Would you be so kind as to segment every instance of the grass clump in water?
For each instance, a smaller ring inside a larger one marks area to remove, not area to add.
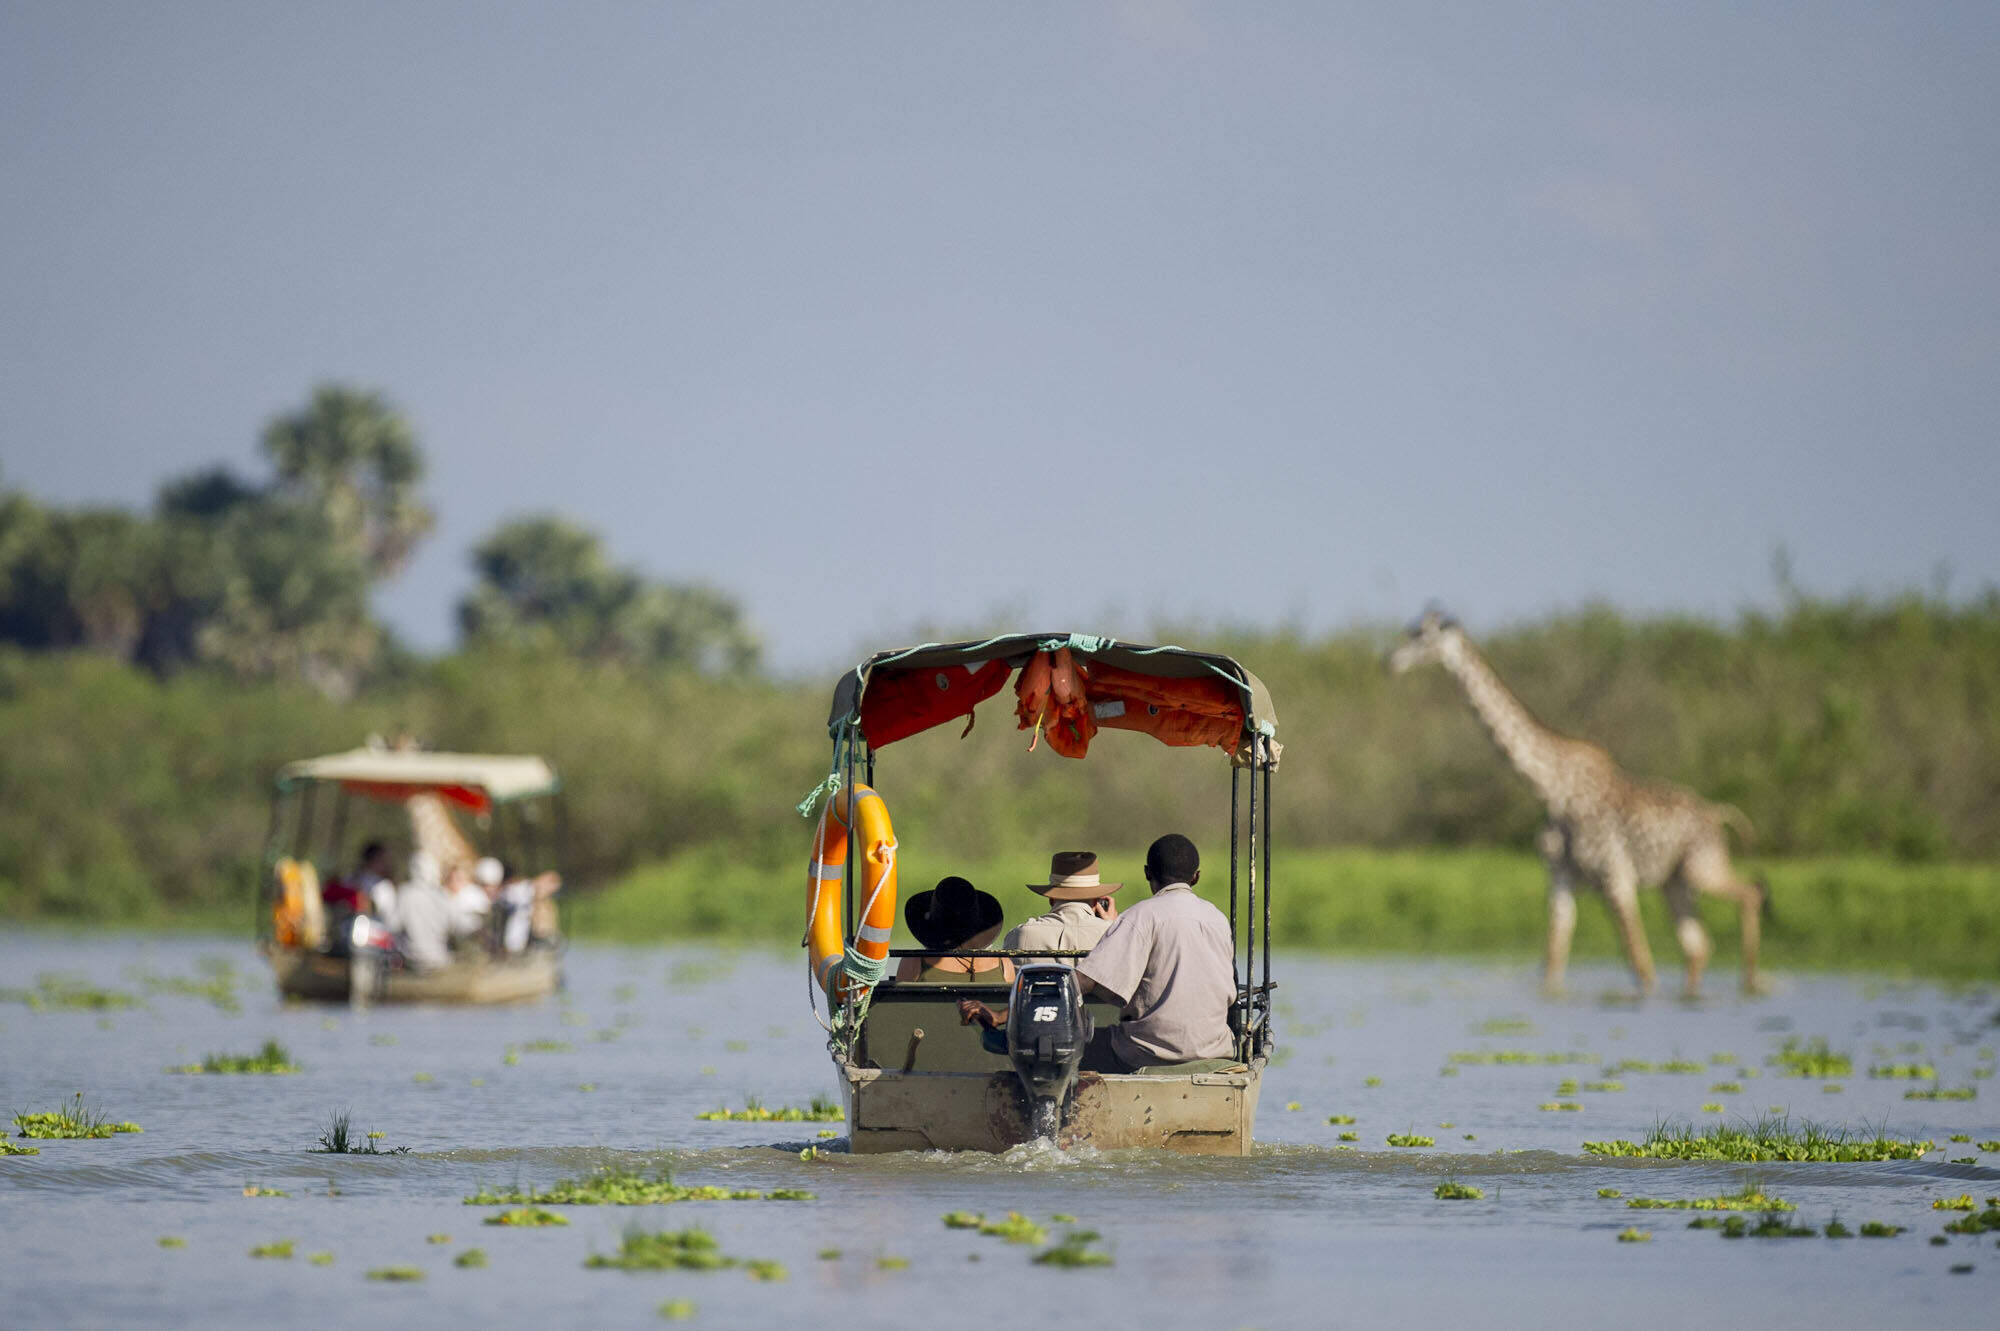
[[[1635,1227],[1627,1227],[1616,1235],[1618,1242],[1625,1243],[1647,1242],[1652,1240],[1653,1236],[1650,1231],[1641,1230]]]
[[[284,1239],[254,1246],[249,1251],[249,1257],[260,1258],[290,1259],[294,1254],[295,1240]]]
[[[1741,1094],[1743,1090],[1742,1083],[1727,1081],[1713,1083],[1709,1089],[1712,1094]]]
[[[1866,1238],[1892,1238],[1904,1232],[1904,1227],[1883,1222],[1864,1222],[1860,1229],[1860,1236]]]
[[[311,1265],[323,1267],[334,1264],[335,1254],[330,1251],[321,1251],[309,1255],[307,1259]]]
[[[423,1280],[426,1274],[422,1268],[408,1265],[372,1268],[366,1273],[368,1280],[388,1282],[411,1282]]]
[[[1725,1239],[1749,1238],[1805,1238],[1817,1236],[1817,1231],[1809,1226],[1793,1225],[1776,1212],[1766,1212],[1753,1225],[1743,1215],[1731,1215],[1723,1222],[1720,1233]]]
[[[1747,1125],[1716,1124],[1699,1130],[1687,1123],[1658,1122],[1643,1142],[1617,1140],[1582,1143],[1586,1152],[1604,1156],[1755,1163],[1760,1161],[1859,1162],[1918,1159],[1935,1145],[1930,1141],[1891,1137],[1879,1131],[1870,1136],[1802,1121],[1795,1126],[1789,1118],[1778,1114]]]
[[[1986,1209],[1968,1214],[1944,1226],[1946,1233],[1967,1234],[1981,1234],[1989,1232],[2000,1232],[2000,1198],[1987,1198]]]
[[[1357,1121],[1354,1115],[1337,1113],[1329,1116],[1326,1122],[1330,1125],[1352,1125]]]
[[[978,1229],[984,1222],[984,1215],[962,1211],[953,1211],[945,1214],[942,1218],[944,1226],[951,1229]]]
[[[287,1191],[268,1187],[248,1182],[242,1190],[243,1197],[265,1197],[288,1198],[292,1195]]]
[[[782,1263],[771,1259],[749,1259],[744,1264],[745,1269],[752,1278],[768,1282],[780,1282],[788,1279],[788,1271]]]
[[[98,1011],[130,1008],[137,1005],[138,1000],[130,994],[98,987],[75,977],[45,973],[38,976],[35,989],[0,989],[0,1000],[19,1002],[33,1011],[60,1010],[91,1010]]]
[[[1066,1268],[1102,1267],[1114,1265],[1111,1255],[1090,1247],[1101,1236],[1095,1230],[1070,1230],[1060,1241],[1032,1257],[1033,1264]]]
[[[384,1149],[379,1145],[380,1133],[371,1131],[358,1140],[351,1133],[351,1112],[343,1110],[331,1114],[327,1126],[319,1136],[319,1147],[308,1149],[310,1153],[373,1155],[398,1155],[408,1153],[410,1149],[407,1145]]]
[[[1358,1131],[1349,1130],[1338,1133],[1338,1140],[1342,1142],[1357,1142],[1359,1139]]]
[[[289,1075],[298,1073],[303,1069],[293,1061],[289,1052],[276,1039],[267,1039],[256,1053],[244,1055],[209,1053],[200,1064],[188,1064],[168,1069],[172,1072],[191,1075],[214,1074]]]
[[[1587,1093],[1612,1093],[1623,1092],[1626,1088],[1623,1082],[1613,1080],[1591,1081],[1582,1083],[1582,1090]]]
[[[1637,1197],[1626,1200],[1629,1209],[1668,1209],[1706,1211],[1792,1212],[1797,1208],[1793,1203],[1763,1193],[1760,1186],[1751,1183],[1738,1193],[1695,1199],[1664,1199]]]
[[[1418,1134],[1389,1134],[1386,1139],[1388,1145],[1398,1147],[1413,1148],[1430,1147],[1435,1146],[1435,1138]]]
[[[1481,1200],[1485,1195],[1482,1189],[1447,1179],[1437,1184],[1434,1190],[1434,1198],[1442,1200]]]
[[[1046,1241],[1047,1233],[1045,1228],[1016,1211],[1010,1211],[1004,1219],[995,1221],[982,1221],[977,1230],[983,1235],[1001,1237],[1008,1243],[1021,1244],[1038,1244]]]
[[[585,1267],[592,1269],[657,1270],[679,1269],[696,1270],[721,1269],[737,1265],[737,1259],[722,1254],[715,1236],[701,1229],[650,1232],[631,1228],[623,1235],[619,1251],[614,1255],[594,1254],[585,1261]]]
[[[1926,1089],[1912,1089],[1905,1092],[1903,1098],[1907,1100],[1936,1101],[1970,1101],[1976,1099],[1976,1087],[1950,1088],[1934,1085]]]
[[[738,1111],[722,1107],[697,1114],[697,1120],[709,1121],[756,1122],[845,1121],[844,1108],[837,1102],[822,1095],[814,1095],[806,1108],[792,1107],[766,1108],[757,1097],[746,1097],[745,1107]]]
[[[1598,1198],[1613,1199],[1622,1197],[1622,1190],[1615,1187],[1601,1187],[1596,1190]]]
[[[813,1200],[816,1194],[796,1189],[781,1189],[764,1192],[748,1189],[729,1189],[713,1186],[691,1186],[674,1183],[671,1172],[664,1169],[652,1177],[607,1167],[581,1179],[564,1179],[541,1191],[515,1189],[502,1192],[486,1189],[464,1199],[467,1205],[646,1205],[708,1200]]]
[[[1924,1062],[1877,1064],[1869,1068],[1870,1079],[1936,1080],[1937,1074],[1934,1065]]]
[[[121,1133],[138,1133],[144,1130],[136,1123],[110,1121],[100,1112],[84,1104],[82,1093],[78,1091],[71,1103],[51,1111],[16,1114],[13,1119],[21,1138],[44,1139],[105,1139]]]
[[[1584,1109],[1582,1104],[1572,1101],[1552,1101],[1542,1103],[1537,1107],[1544,1112],[1580,1112]]]
[[[158,1246],[163,1249],[185,1249],[188,1243],[184,1237],[168,1235],[160,1237],[157,1241]]]
[[[1851,1076],[1853,1068],[1851,1055],[1831,1050],[1824,1037],[1815,1037],[1811,1042],[1803,1044],[1794,1037],[1787,1039],[1781,1049],[1770,1061],[1784,1069],[1782,1075],[1818,1079]]]
[[[460,1268],[472,1269],[485,1268],[488,1264],[488,1258],[483,1249],[475,1247],[464,1250],[454,1257],[454,1265]]]
[[[660,1317],[670,1321],[684,1321],[693,1318],[697,1310],[695,1303],[691,1300],[683,1298],[664,1301],[657,1310]]]
[[[507,1210],[485,1218],[484,1223],[504,1227],[539,1227],[564,1226],[570,1223],[566,1216],[537,1207],[529,1206]]]

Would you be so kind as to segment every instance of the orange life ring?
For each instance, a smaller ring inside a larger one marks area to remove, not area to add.
[[[808,865],[807,886],[809,964],[814,981],[834,1001],[850,1001],[872,985],[841,967],[847,953],[844,937],[844,886],[851,831],[859,829],[862,905],[853,948],[859,962],[886,967],[897,906],[897,844],[885,803],[876,791],[863,783],[833,797],[822,811]]]

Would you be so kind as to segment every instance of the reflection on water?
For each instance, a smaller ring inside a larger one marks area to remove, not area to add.
[[[935,1327],[942,1316],[1064,1315],[1112,1326],[1359,1326],[1441,1315],[1519,1326],[1596,1309],[1654,1324],[1755,1319],[1898,1323],[1917,1304],[1927,1325],[1988,1325],[2000,1268],[1992,1236],[1927,1245],[1945,1218],[1932,1199],[2000,1194],[1995,995],[1847,977],[1783,977],[1771,999],[1629,1002],[1611,971],[1580,974],[1577,998],[1543,1002],[1528,966],[1288,958],[1279,971],[1281,1055],[1266,1079],[1254,1156],[1225,1160],[1028,1145],[1001,1155],[850,1156],[822,1124],[702,1122],[695,1115],[727,1104],[802,1105],[836,1085],[794,955],[651,948],[578,948],[559,999],[508,1010],[281,1008],[256,958],[238,942],[17,935],[0,941],[0,990],[36,992],[40,973],[72,976],[76,1007],[0,1001],[0,1110],[45,1110],[74,1095],[146,1132],[107,1140],[41,1142],[40,1156],[0,1158],[0,1304],[6,1325],[360,1325],[409,1316],[436,1327],[509,1325],[569,1317],[642,1325],[666,1299],[693,1299],[697,1325],[759,1325],[839,1311],[881,1326]],[[1583,1140],[1642,1137],[1658,1120],[1745,1120],[1779,1107],[1800,1118],[1932,1138],[1940,1147],[1919,1162],[1861,1165],[1678,1164],[1583,1155]],[[483,1188],[535,1187],[609,1167],[736,1189],[810,1188],[818,1200],[569,1208],[563,1229],[496,1229],[461,1199]],[[1887,1221],[1909,1230],[1896,1240],[1725,1240],[1672,1212],[1628,1210],[1623,1199],[1715,1197],[1752,1183],[1795,1204],[1799,1223]],[[740,1270],[631,1273],[585,1270],[631,1226],[709,1229],[727,1254],[783,1263],[786,1281],[755,1281]],[[1050,1230],[1096,1229],[1115,1266],[1071,1271],[1031,1264],[1035,1248],[941,1225],[944,1212],[1024,1213]],[[304,1067],[296,1076],[170,1075],[167,1068],[255,1050],[273,1037]],[[1772,1059],[1788,1038],[1852,1055],[1853,1073],[1830,1081],[1786,1077]],[[309,1151],[341,1110],[401,1155],[331,1156]],[[1934,1083],[1868,1075],[1898,1065],[1932,1067],[1936,1088],[1974,1090],[1972,1100],[1906,1100]],[[421,1266],[421,1283],[369,1282],[367,1270]],[[1484,1189],[1477,1202],[1434,1198],[1446,1177]],[[291,1238],[298,1259],[251,1259],[250,1248]],[[1631,1223],[1654,1233],[1647,1245],[1614,1242]],[[486,1268],[454,1265],[468,1247],[485,1249]],[[1389,1135],[1432,1139],[1433,1147],[1391,1148]]]

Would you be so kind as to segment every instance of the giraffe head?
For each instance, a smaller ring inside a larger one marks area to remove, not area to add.
[[[1388,656],[1386,663],[1392,672],[1399,674],[1415,667],[1441,662],[1463,642],[1463,632],[1458,623],[1433,603],[1410,625],[1406,637]]]

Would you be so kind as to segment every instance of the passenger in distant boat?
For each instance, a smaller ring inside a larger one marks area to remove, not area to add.
[[[485,889],[476,879],[476,868],[460,863],[452,866],[446,878],[445,889],[451,904],[451,936],[455,944],[482,934],[487,928],[493,901]]]
[[[1050,911],[1022,922],[1007,934],[1003,946],[1006,951],[1090,951],[1117,918],[1118,912],[1112,896],[1122,887],[1122,883],[1103,883],[1100,879],[1098,856],[1091,851],[1067,851],[1053,854],[1048,883],[1026,885],[1056,904]]]
[[[947,876],[932,889],[914,894],[905,905],[906,926],[922,947],[940,952],[973,951],[989,947],[1004,924],[1004,913],[999,901],[960,876]],[[925,956],[902,958],[895,977],[900,981],[973,983],[1005,983],[1013,981],[1014,966],[1005,958]]]
[[[1142,1068],[1228,1058],[1235,1052],[1228,1017],[1236,993],[1233,948],[1227,917],[1192,891],[1199,878],[1198,850],[1187,837],[1173,833],[1156,840],[1148,850],[1144,872],[1153,896],[1128,907],[1075,969],[1083,994],[1098,993],[1121,1006],[1121,1021],[1098,1029],[1087,1046],[1080,1068],[1101,1073],[1130,1073]],[[1006,1015],[968,998],[959,1004],[961,1021],[1004,1030]]]
[[[394,871],[388,847],[382,841],[370,841],[362,848],[358,868],[351,876],[328,883],[322,890],[322,900],[330,911],[340,910],[353,914],[368,914],[386,924],[391,923],[395,906],[395,887],[389,876]]]
[[[549,871],[532,878],[516,877],[501,862],[488,859],[480,863],[493,865],[503,886],[497,889],[497,901],[501,914],[501,940],[505,952],[516,953],[524,951],[531,941],[553,944],[560,938],[553,896],[561,890],[562,880],[558,873]]]
[[[451,935],[452,903],[439,879],[439,867],[436,858],[424,850],[410,856],[410,876],[397,893],[397,910],[400,920],[399,942],[406,961],[420,970],[446,966],[450,960],[448,943]]]

